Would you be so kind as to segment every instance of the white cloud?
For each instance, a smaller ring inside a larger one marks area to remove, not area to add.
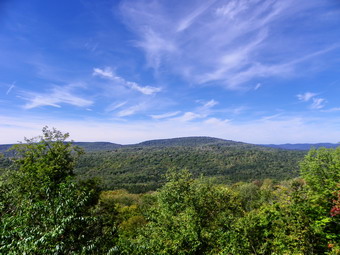
[[[216,14],[228,17],[229,19],[233,19],[239,15],[243,11],[248,9],[248,7],[246,3],[242,1],[230,1],[225,5],[216,9]]]
[[[15,86],[15,82],[13,82],[6,92],[6,95],[10,95],[9,94]]]
[[[142,103],[141,104],[135,105],[122,110],[117,113],[117,116],[120,117],[126,117],[132,115],[134,115],[136,113],[146,109],[146,105]]]
[[[127,104],[127,101],[123,101],[125,102],[115,103],[110,105],[106,108],[106,112],[111,112],[116,110]]]
[[[327,101],[324,98],[320,98],[316,97],[318,94],[310,92],[307,92],[303,94],[298,94],[297,97],[300,101],[305,102],[313,101],[312,102],[311,106],[310,104],[310,109],[317,110],[322,109],[325,105]]]
[[[182,116],[171,119],[175,122],[178,121],[183,122],[187,122],[195,119],[205,117],[202,115],[197,113],[191,112],[185,112]]]
[[[314,97],[318,95],[315,93],[309,92],[307,92],[303,94],[298,94],[297,97],[300,101],[306,102],[313,98]]]
[[[326,100],[323,98],[313,98],[313,102],[311,106],[311,109],[321,109],[325,106]]]
[[[158,87],[146,86],[141,86],[134,82],[126,82],[126,84],[130,86],[133,89],[142,93],[146,95],[151,95],[160,92],[162,89]]]
[[[115,77],[113,75],[112,69],[108,67],[104,68],[106,69],[94,68],[93,71],[93,75],[96,76],[100,76],[106,78],[111,78]]]
[[[179,111],[175,111],[177,112],[170,112],[162,114],[156,115],[150,115],[151,118],[156,119],[164,119],[176,116],[177,115],[181,112]]]
[[[80,107],[87,107],[93,104],[93,101],[86,99],[77,96],[71,91],[73,88],[72,84],[67,86],[61,87],[63,86],[55,86],[49,91],[45,93],[33,92],[23,92],[24,96],[22,98],[28,102],[22,107],[25,109],[30,109],[43,106],[51,106],[59,108],[61,107],[60,104],[68,104]]]
[[[209,101],[203,105],[204,110],[205,109],[209,109],[213,107],[219,103],[213,99]]]
[[[209,124],[217,126],[219,126],[227,124],[227,123],[231,121],[229,119],[223,120],[216,118],[210,118],[206,120],[204,120],[205,125],[206,124]]]
[[[115,74],[110,67],[106,67],[105,69],[95,68],[93,70],[93,75],[96,76],[100,76],[100,77],[109,79],[115,82],[119,85],[124,86],[131,89],[139,92],[145,95],[153,95],[163,90],[159,87],[147,86],[142,86],[138,84],[135,82],[128,81],[121,77]]]
[[[208,9],[216,0],[212,0],[208,1],[205,1],[205,2],[186,17],[182,20],[180,22],[177,28],[177,32],[181,32],[181,31],[185,30],[190,27],[195,20],[196,19]]]
[[[262,85],[261,83],[257,83],[255,87],[254,86],[254,90],[258,90]]]
[[[326,51],[313,49],[301,48],[297,43],[287,48],[286,45],[291,43],[292,37],[287,36],[286,42],[278,42],[276,37],[271,35],[287,28],[282,25],[285,20],[303,14],[306,9],[311,7],[312,3],[298,3],[292,0],[279,1],[269,0],[260,1],[256,0],[208,1],[183,1],[177,7],[178,1],[168,5],[168,1],[139,1],[125,0],[121,6],[121,10],[125,23],[138,37],[136,45],[144,51],[148,65],[158,72],[170,72],[182,75],[189,81],[195,83],[208,83],[219,84],[231,89],[240,89],[246,83],[256,78],[271,77],[285,77],[297,74],[297,67],[308,60],[333,49],[330,44],[322,46]],[[176,9],[176,14],[171,10]]]
[[[211,109],[219,103],[213,99],[205,103],[200,107],[197,107],[196,111],[198,116],[201,116],[199,117],[204,118],[208,116],[213,112]]]
[[[199,103],[204,104],[201,106],[196,108],[194,112],[186,112],[181,116],[174,118],[173,118],[170,120],[177,121],[186,122],[191,121],[197,119],[203,119],[208,117],[212,112],[211,108],[212,108],[219,103],[213,99],[207,102],[197,101]]]
[[[159,68],[163,57],[168,55],[170,54],[174,54],[177,50],[177,49],[173,42],[168,38],[163,38],[161,35],[149,28],[143,33],[143,39],[135,45],[143,49],[147,52],[146,54],[148,65],[149,66],[155,68]]]
[[[322,112],[336,112],[340,111],[340,107],[333,107],[335,108],[325,109],[327,110],[322,110]]]

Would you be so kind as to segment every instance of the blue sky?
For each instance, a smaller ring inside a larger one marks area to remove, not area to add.
[[[210,0],[204,1],[144,0],[66,0],[53,1],[33,0],[5,0],[0,3],[0,144],[13,143],[40,134],[43,126],[47,125],[71,134],[71,138],[77,141],[107,141],[126,144],[152,139],[188,136],[210,136],[252,143],[340,142],[340,3],[336,0]]]

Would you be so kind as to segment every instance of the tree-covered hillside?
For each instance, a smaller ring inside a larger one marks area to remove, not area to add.
[[[216,183],[234,183],[240,181],[262,180],[266,178],[281,180],[292,178],[298,176],[298,163],[307,152],[277,149],[209,137],[187,137],[180,138],[153,140],[131,145],[122,145],[105,142],[76,142],[72,144],[82,147],[86,152],[79,160],[75,172],[79,179],[98,178],[101,182],[102,187],[106,189],[124,188],[132,192],[144,192],[157,189],[163,185],[165,172],[170,169],[181,169],[185,168],[192,172],[195,177],[202,175],[213,178]],[[6,153],[6,157],[0,159],[0,169],[8,168],[11,164],[10,157],[14,156],[14,152]],[[8,149],[10,145],[3,145],[2,150]]]
[[[240,145],[245,143],[237,142],[233,141],[210,137],[199,136],[197,137],[184,137],[180,138],[162,139],[152,140],[146,141],[135,145],[133,146],[140,147],[150,147],[148,146],[157,147],[179,147],[177,146],[193,147],[207,145],[219,144],[228,145]]]
[[[124,188],[133,192],[144,192],[150,190],[154,190],[164,184],[164,180],[163,176],[167,170],[174,168],[179,169],[185,168],[192,172],[196,178],[201,175],[215,178],[215,181],[221,183],[233,183],[239,181],[246,181],[269,178],[281,180],[298,176],[298,163],[304,156],[306,152],[273,149],[229,141],[218,141],[215,143],[211,143],[211,139],[207,144],[198,143],[190,139],[183,141],[177,140],[176,142],[167,140],[153,142],[139,146],[124,147],[111,151],[105,151],[87,153],[81,157],[77,166],[75,172],[81,179],[96,177],[100,178],[105,189],[120,188]]]

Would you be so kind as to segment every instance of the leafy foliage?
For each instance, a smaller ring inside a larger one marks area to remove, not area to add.
[[[138,228],[133,235],[121,235],[117,249],[122,254],[339,254],[339,217],[330,210],[338,205],[338,187],[340,167],[336,165],[338,155],[336,150],[330,150],[320,149],[309,153],[301,164],[301,172],[305,180],[300,178],[279,183],[267,180],[248,183],[240,182],[228,187],[227,186],[208,183],[202,179],[193,179],[189,171],[171,171],[168,175],[167,183],[155,194],[156,202],[149,207],[147,211],[140,213],[147,219],[147,224]],[[323,182],[330,184],[324,189],[317,185],[321,182],[319,173],[321,166],[324,173],[333,172],[321,178],[329,178]]]
[[[237,203],[228,189],[221,189],[216,186],[201,180],[194,180],[186,169],[178,172],[174,171],[170,171],[167,176],[168,182],[156,195],[157,202],[151,207],[146,215],[148,223],[145,227],[141,229],[138,236],[127,245],[121,248],[124,255],[125,254],[214,254],[219,245],[217,242],[222,233],[220,229],[227,228],[235,215],[241,213]]]
[[[321,246],[325,243],[340,243],[340,218],[338,214],[332,215],[332,211],[336,206],[339,193],[340,179],[340,147],[333,149],[322,148],[317,150],[313,149],[309,152],[305,159],[301,164],[301,173],[307,184],[307,201],[309,208],[308,214],[312,217],[312,228],[320,237],[321,242],[315,245]]]
[[[0,183],[1,196],[0,205],[1,226],[0,237],[0,254],[97,254],[112,246],[113,232],[104,231],[105,222],[95,214],[95,206],[98,199],[99,191],[95,182],[91,181],[76,183],[72,178],[75,160],[81,151],[77,148],[72,147],[70,143],[64,143],[69,134],[64,134],[54,129],[50,131],[46,126],[43,130],[43,136],[32,139],[26,139],[27,144],[21,144],[15,147],[18,157],[16,161],[19,171],[11,171]]]
[[[43,136],[33,139],[26,139],[26,144],[17,145],[12,153],[16,153],[15,165],[11,164],[12,158],[1,158],[2,163],[12,168],[0,177],[0,254],[208,254],[245,254],[340,254],[339,202],[340,198],[340,148],[311,150],[300,164],[301,177],[282,181],[277,180],[295,176],[294,172],[281,171],[287,166],[293,166],[302,155],[295,152],[267,149],[245,145],[203,139],[201,144],[197,144],[198,139],[192,139],[190,147],[179,143],[184,141],[161,141],[162,147],[157,140],[143,147],[119,148],[112,152],[90,153],[83,155],[77,171],[83,170],[82,178],[92,176],[118,178],[114,183],[110,180],[115,190],[99,191],[98,182],[92,179],[77,182],[73,172],[82,150],[66,142],[68,135],[53,129],[43,128]],[[133,194],[119,187],[127,185],[132,191],[153,189],[165,183],[158,191],[141,194]],[[276,181],[268,178],[276,175]],[[167,171],[166,175],[160,179],[161,174]],[[180,170],[189,165],[189,170]],[[201,172],[209,177],[202,177]]]
[[[168,169],[174,168],[179,169],[187,168],[196,178],[202,174],[206,177],[215,177],[216,182],[225,183],[234,183],[240,181],[247,181],[270,178],[279,180],[292,178],[298,176],[298,161],[302,159],[306,152],[278,150],[234,143],[228,144],[211,144],[193,147],[192,146],[158,147],[153,146],[147,147],[122,148],[107,152],[87,153],[81,157],[77,166],[75,172],[79,178],[89,178],[96,177],[101,178],[105,189],[112,189],[123,188],[135,193],[141,193],[160,188],[165,182],[164,176]]]

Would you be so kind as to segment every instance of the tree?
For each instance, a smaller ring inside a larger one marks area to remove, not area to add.
[[[81,148],[71,145],[73,144],[65,141],[70,137],[68,133],[64,134],[54,128],[50,131],[47,126],[42,129],[43,134],[44,135],[29,139],[25,138],[25,143],[21,143],[12,147],[16,154],[16,158],[15,162],[18,168],[18,176],[20,180],[18,184],[22,193],[28,194],[32,197],[40,197],[48,188],[49,192],[48,195],[53,195],[59,184],[63,182],[69,177],[73,176],[73,170],[77,159],[83,152]]]
[[[1,218],[0,243],[0,254],[99,254],[113,246],[114,233],[114,226],[105,226],[100,216],[96,215],[95,206],[98,200],[99,190],[95,182],[90,180],[82,183],[77,183],[72,176],[76,160],[82,151],[65,140],[70,136],[55,129],[49,130],[48,127],[43,127],[43,136],[31,139],[25,139],[26,142],[13,147],[17,155],[17,171],[13,171],[0,182],[0,214]]]
[[[156,195],[157,201],[156,205],[150,208],[146,214],[146,218],[149,222],[140,232],[138,237],[130,241],[129,245],[122,247],[124,254],[218,254],[228,240],[224,234],[230,228],[232,219],[241,213],[239,204],[235,201],[232,193],[226,188],[211,184],[201,179],[195,180],[187,170],[178,171],[170,170],[167,175],[167,182]]]
[[[327,251],[327,246],[333,247],[337,243],[340,243],[340,223],[338,215],[332,215],[332,211],[335,207],[334,204],[338,198],[340,182],[340,146],[335,149],[329,149],[323,148],[310,150],[301,165],[301,176],[306,180],[307,196],[305,202],[306,207],[308,209],[307,213],[312,220],[312,224],[311,226],[315,234],[319,236],[318,242],[315,242],[315,249],[321,252]],[[336,249],[340,252],[339,247],[334,247]]]

